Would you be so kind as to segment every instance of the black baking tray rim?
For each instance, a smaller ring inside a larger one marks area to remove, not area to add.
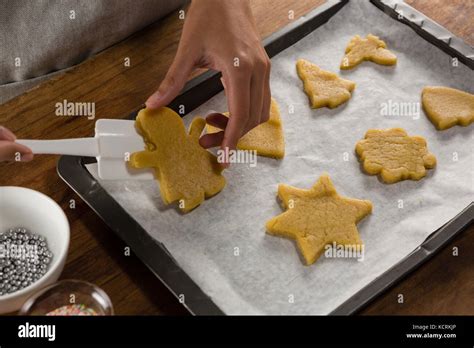
[[[439,48],[452,57],[456,57],[461,62],[471,69],[474,69],[474,48],[469,45],[460,38],[456,36],[446,29],[425,15],[409,5],[402,0],[371,0],[372,3],[391,17],[407,25],[423,38],[434,45]]]

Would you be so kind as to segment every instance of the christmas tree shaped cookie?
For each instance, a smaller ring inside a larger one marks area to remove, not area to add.
[[[436,164],[436,157],[428,151],[426,140],[419,136],[408,136],[405,130],[398,128],[383,130],[368,130],[364,140],[359,141],[356,145],[356,152],[363,164],[363,168],[368,174],[373,175],[380,174],[382,179],[385,183],[394,183],[405,179],[418,180],[422,178],[426,175],[426,169],[434,168]]]
[[[192,123],[188,135],[181,117],[169,108],[163,107],[157,110],[144,109],[139,112],[136,122],[136,128],[143,137],[146,144],[145,151],[132,154],[129,165],[135,168],[154,168],[157,180],[159,180],[161,196],[166,205],[178,201],[180,209],[184,212],[188,212],[198,206],[203,200],[216,194],[224,188],[226,182],[221,173],[222,169],[215,156],[200,146],[198,141],[205,124],[205,120],[201,118],[195,118]]]
[[[345,50],[345,55],[340,65],[340,69],[351,69],[365,60],[374,62],[383,65],[395,65],[397,61],[397,57],[392,52],[387,49],[384,41],[369,33],[366,38],[362,38],[358,35],[352,38]]]
[[[270,112],[270,116],[268,121],[259,125],[244,135],[239,141],[237,145],[237,149],[242,150],[253,150],[257,151],[257,155],[280,159],[284,157],[285,151],[285,145],[281,119],[278,104],[272,97]],[[209,134],[218,132],[223,130],[207,124],[207,132]],[[229,116],[228,112],[223,115]]]
[[[323,70],[316,65],[304,59],[299,59],[296,65],[298,75],[303,82],[305,93],[308,95],[312,108],[318,108],[325,107],[334,108],[345,102],[351,98],[351,93],[354,89],[356,84],[352,81],[340,78],[337,74]]]
[[[372,211],[372,205],[370,201],[347,198],[339,195],[336,190],[328,175],[322,175],[314,186],[308,190],[301,189],[282,184],[278,188],[278,195],[286,211],[270,220],[266,224],[267,233],[277,236],[295,239],[307,265],[314,263],[324,251],[327,245],[343,245],[349,248],[361,247],[362,243],[356,225],[362,219]]]
[[[428,86],[423,89],[422,94],[422,104],[426,114],[435,127],[440,130],[444,130],[452,127],[456,125],[467,126],[474,121],[474,95],[463,91],[447,87],[433,86],[434,87]]]

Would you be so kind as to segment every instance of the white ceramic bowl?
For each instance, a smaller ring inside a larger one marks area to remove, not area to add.
[[[45,237],[49,248],[53,254],[47,273],[41,278],[29,286],[16,292],[6,295],[0,296],[0,314],[13,312],[17,310],[22,306],[26,299],[41,289],[57,281],[63,269],[66,260],[70,238],[70,228],[66,215],[58,204],[47,196],[41,193],[30,189],[19,187],[0,187],[0,234],[11,228],[23,227],[33,233],[39,234]]]

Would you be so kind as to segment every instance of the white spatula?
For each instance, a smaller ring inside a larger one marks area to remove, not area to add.
[[[144,150],[145,146],[142,138],[137,132],[134,126],[134,121],[125,120],[101,119],[96,122],[95,129],[95,137],[91,138],[66,139],[62,140],[28,140],[20,139],[15,141],[30,148],[34,154],[46,154],[69,155],[91,157],[97,157],[99,177],[104,180],[120,180],[125,179],[150,180],[154,179],[153,170],[140,170],[129,168],[125,160],[127,155],[135,152]]]

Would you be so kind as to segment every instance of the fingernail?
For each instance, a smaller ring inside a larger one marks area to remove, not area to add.
[[[230,168],[228,167],[230,166],[229,159],[229,147],[225,145],[221,145],[221,151],[225,152],[224,153],[223,157],[224,157],[222,162],[220,162],[221,167],[224,169]]]
[[[146,107],[151,109],[156,108],[156,105],[160,98],[161,98],[161,94],[160,92],[156,92],[156,93],[150,96],[145,103]]]
[[[26,153],[21,156],[21,162],[28,162],[34,159],[32,158],[34,157],[32,153]]]
[[[3,139],[11,141],[15,141],[16,140],[16,136],[9,130],[6,128],[2,126],[0,126],[0,139],[3,138]]]

